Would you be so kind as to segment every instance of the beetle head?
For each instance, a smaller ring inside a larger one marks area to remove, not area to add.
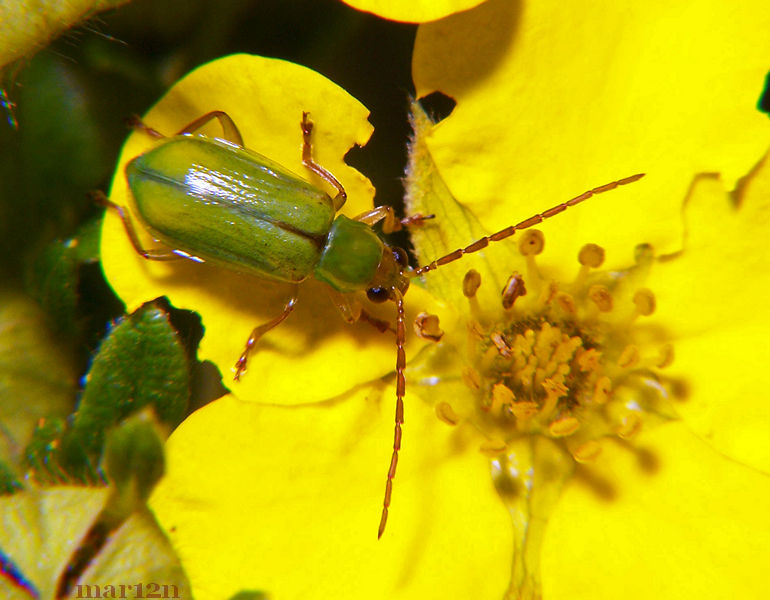
[[[403,296],[409,287],[409,277],[406,273],[410,270],[406,251],[398,247],[384,245],[381,259],[371,285],[367,290],[367,296],[374,304],[396,299],[395,289]]]

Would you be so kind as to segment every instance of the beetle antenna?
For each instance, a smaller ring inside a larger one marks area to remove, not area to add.
[[[594,196],[637,181],[643,177],[645,173],[639,173],[589,190],[542,213],[537,214],[515,225],[510,226],[488,236],[484,236],[467,246],[456,250],[412,271],[409,275],[413,277],[419,276],[427,272],[435,270],[439,267],[459,259],[464,255],[479,251],[488,246],[490,242],[495,242],[503,240],[513,235],[518,231],[532,227],[564,211],[568,208],[576,205]]]
[[[404,422],[404,411],[403,398],[405,394],[405,381],[404,370],[406,366],[406,357],[404,348],[405,336],[405,319],[403,297],[398,290],[394,290],[397,310],[396,329],[397,358],[396,365],[397,384],[396,389],[396,406],[393,451],[387,477],[381,517],[378,532],[378,540],[383,535],[388,517],[388,509],[391,502],[392,488],[398,461],[398,454],[401,447],[402,431],[401,427]]]

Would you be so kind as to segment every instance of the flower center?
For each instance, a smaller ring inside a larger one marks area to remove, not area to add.
[[[493,457],[508,453],[510,444],[523,436],[542,435],[563,446],[577,462],[591,462],[601,451],[601,439],[612,436],[627,439],[638,433],[645,420],[667,414],[666,390],[658,381],[657,371],[673,361],[673,349],[660,335],[639,324],[639,318],[651,315],[655,309],[655,294],[641,286],[653,258],[647,246],[638,248],[636,265],[622,272],[601,271],[605,251],[592,243],[583,247],[578,256],[580,267],[574,281],[564,283],[542,277],[535,258],[544,250],[544,236],[539,230],[528,230],[519,242],[519,250],[526,260],[526,274],[513,273],[502,291],[502,307],[492,319],[483,319],[473,300],[481,282],[477,272],[470,271],[463,282],[463,293],[471,300],[472,314],[468,324],[470,357],[463,381],[475,391],[474,423],[486,438],[481,450]]]

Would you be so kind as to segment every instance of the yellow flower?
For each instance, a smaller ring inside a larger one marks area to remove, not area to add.
[[[469,9],[479,4],[485,0],[390,0],[386,3],[375,0],[342,0],[347,4],[361,11],[370,12],[387,19],[415,23],[420,23],[435,20],[457,12]]]
[[[413,67],[419,96],[439,88],[459,101],[453,114],[417,139],[427,147],[414,157],[436,162],[411,173],[430,180],[411,190],[413,206],[434,201],[438,220],[415,237],[418,253],[429,260],[598,185],[644,170],[647,177],[616,192],[605,193],[542,224],[544,250],[536,234],[515,237],[425,276],[425,287],[448,306],[437,308],[416,284],[407,293],[407,306],[440,314],[444,340],[410,347],[404,439],[387,531],[380,541],[375,538],[392,438],[395,352],[391,337],[341,325],[315,283],[301,299],[315,314],[296,315],[265,339],[235,396],[224,397],[192,415],[168,440],[168,474],[151,503],[181,556],[198,600],[225,598],[241,589],[263,589],[276,598],[532,598],[561,599],[758,597],[770,591],[762,570],[770,543],[770,521],[764,508],[770,490],[762,377],[768,322],[761,303],[768,287],[764,234],[768,226],[770,169],[756,165],[767,147],[770,124],[755,108],[764,78],[768,19],[760,7],[723,9],[713,3],[593,5],[491,2],[419,30]],[[172,303],[200,311],[206,332],[200,356],[212,358],[225,374],[249,329],[279,309],[282,297],[268,285],[219,274],[212,268],[196,282],[192,265],[164,265],[127,304],[170,292],[168,284],[204,290],[202,296]],[[223,81],[241,73],[249,86],[263,77],[240,66],[212,72],[221,80],[186,89],[177,102],[203,103],[173,118],[188,121],[212,108],[210,92],[226,87],[238,124],[257,114],[294,113],[271,97],[255,110],[260,94]],[[333,149],[317,158],[352,189],[355,177],[337,159],[358,135],[343,135],[348,108],[325,96],[311,110],[321,132],[326,106],[335,135],[320,138]],[[499,292],[514,269],[528,290],[504,313]],[[463,294],[463,276],[472,267],[481,273],[481,287],[470,299]],[[296,154],[269,146],[260,151],[301,172]],[[242,128],[251,148],[272,122],[269,118]],[[109,241],[103,249],[151,270],[125,246],[113,252]],[[266,287],[272,295],[249,315],[248,305]],[[107,230],[111,241],[122,233],[114,221]],[[727,192],[749,172],[732,198]],[[253,100],[240,107],[240,92]]]
[[[176,84],[143,118],[147,125],[166,135],[172,135],[189,123],[212,110],[221,110],[230,115],[240,130],[247,147],[302,175],[307,172],[301,163],[301,121],[303,111],[309,111],[314,122],[315,159],[338,177],[347,190],[349,199],[341,211],[351,217],[371,208],[374,191],[367,179],[344,163],[342,157],[353,144],[364,145],[372,132],[366,108],[339,87],[309,69],[288,62],[247,55],[233,55],[198,68]],[[193,261],[148,262],[134,251],[115,212],[107,211],[102,234],[102,263],[109,282],[131,312],[147,300],[166,295],[174,307],[191,309],[201,315],[205,332],[197,357],[218,364],[228,385],[232,379],[233,367],[253,327],[275,317],[292,292],[291,286],[268,282]],[[260,359],[272,366],[251,377],[243,377],[237,389],[241,396],[279,404],[296,404],[329,398],[390,371],[392,362],[392,347],[384,348],[379,360],[338,372],[326,390],[319,389],[311,364],[349,363],[356,360],[356,345],[337,344],[357,337],[361,345],[381,337],[371,326],[353,335],[328,300],[325,284],[311,282],[302,286],[295,314],[282,325],[287,336],[267,336],[260,345]],[[126,162],[152,147],[154,140],[144,133],[134,132],[124,146],[110,193],[111,201],[128,207],[128,190],[124,170]],[[209,135],[222,136],[216,120],[202,131]],[[157,245],[146,235],[141,239],[147,248]]]

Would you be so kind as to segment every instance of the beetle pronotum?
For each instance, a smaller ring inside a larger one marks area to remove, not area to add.
[[[334,197],[267,158],[246,149],[237,126],[224,111],[212,111],[192,122],[168,138],[137,120],[134,128],[160,140],[157,146],[130,161],[126,168],[133,213],[152,237],[166,245],[167,249],[144,249],[125,209],[100,195],[101,201],[119,214],[134,249],[148,260],[192,259],[201,262],[206,261],[263,278],[295,284],[295,290],[277,317],[254,328],[235,366],[235,381],[245,372],[249,354],[261,336],[287,319],[297,302],[296,285],[312,276],[329,284],[332,298],[346,322],[365,320],[382,325],[362,309],[350,294],[365,290],[370,301],[377,303],[392,301],[396,306],[396,404],[393,449],[387,475],[378,538],[384,533],[402,438],[405,388],[405,322],[403,298],[411,278],[420,276],[533,226],[597,194],[637,181],[644,174],[637,174],[595,188],[414,269],[409,267],[404,250],[386,245],[371,227],[382,220],[385,234],[409,225],[419,225],[432,216],[417,215],[397,220],[391,207],[379,206],[352,219],[338,213],[348,197],[339,180],[312,159],[311,139],[312,125],[307,112],[302,115],[302,164],[335,188]],[[218,119],[223,131],[222,139],[194,134],[212,119]]]

